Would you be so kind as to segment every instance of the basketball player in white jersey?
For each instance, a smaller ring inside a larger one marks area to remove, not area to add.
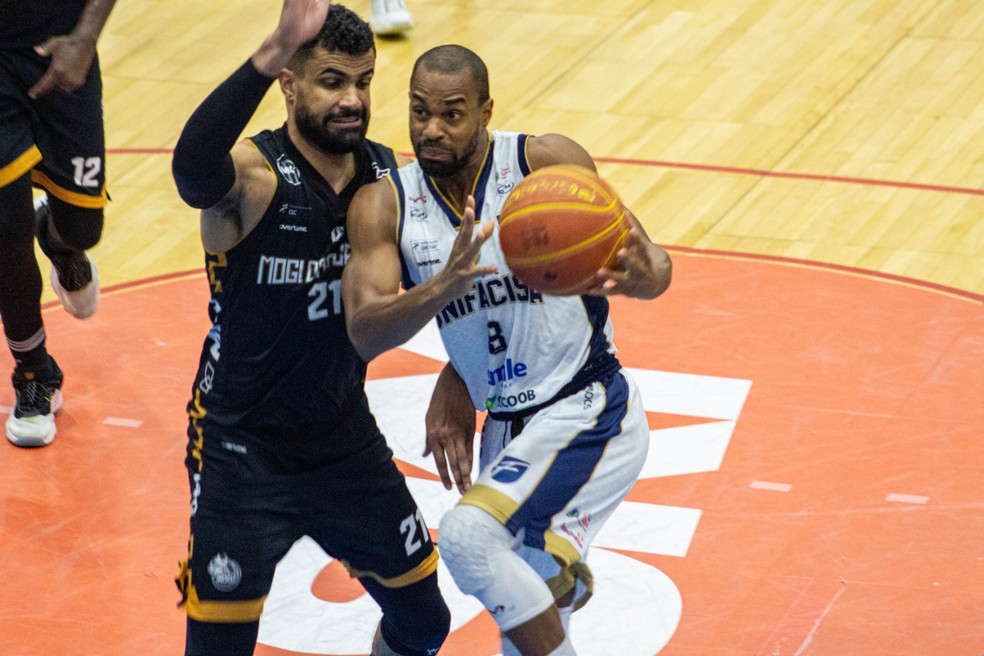
[[[639,393],[617,360],[606,296],[612,293],[653,300],[670,285],[671,263],[665,251],[650,241],[636,218],[628,213],[632,229],[617,270],[599,270],[597,291],[585,296],[551,296],[534,291],[511,275],[499,245],[497,219],[510,190],[530,171],[553,164],[574,164],[595,170],[591,156],[573,140],[554,134],[539,136],[488,130],[493,107],[483,60],[466,48],[450,45],[431,49],[416,61],[410,84],[410,131],[417,161],[358,191],[349,208],[348,227],[352,252],[343,276],[343,297],[349,335],[359,354],[367,360],[406,341],[435,316],[450,360],[439,378],[428,412],[426,450],[433,453],[446,487],[451,488],[449,469],[464,497],[440,522],[439,549],[459,588],[483,602],[503,633],[504,655],[557,656],[575,654],[566,630],[569,613],[590,597],[591,577],[584,559],[592,538],[634,484],[648,451],[649,432]],[[471,450],[476,409],[489,411],[482,432],[479,476],[471,486]]]

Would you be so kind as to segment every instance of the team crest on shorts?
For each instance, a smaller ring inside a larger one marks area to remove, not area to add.
[[[495,480],[502,483],[511,483],[517,480],[528,470],[530,463],[514,457],[506,456],[499,461],[492,469],[491,477]]]
[[[221,592],[228,592],[234,590],[240,583],[242,576],[241,568],[237,561],[229,557],[224,553],[219,553],[212,558],[207,568],[214,587]]]

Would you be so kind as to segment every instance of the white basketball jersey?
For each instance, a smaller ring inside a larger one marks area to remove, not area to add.
[[[598,372],[618,367],[606,299],[601,297],[555,296],[535,292],[513,276],[506,264],[499,242],[498,219],[508,194],[530,171],[525,154],[526,134],[492,131],[491,142],[472,192],[476,202],[476,225],[487,220],[495,221],[495,232],[481,249],[480,265],[496,264],[498,272],[478,279],[469,293],[450,302],[436,317],[443,342],[454,366],[467,384],[475,407],[495,413],[510,413],[537,407],[557,397],[562,391],[566,395],[597,379]],[[462,218],[415,161],[392,174],[399,201],[399,240],[403,269],[403,285],[408,289],[438,274],[445,266]]]

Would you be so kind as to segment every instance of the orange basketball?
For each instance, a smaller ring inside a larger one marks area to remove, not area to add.
[[[501,246],[508,266],[520,281],[541,292],[558,295],[580,295],[595,286],[594,275],[601,267],[618,268],[617,254],[625,242],[629,227],[624,207],[609,184],[589,169],[572,165],[555,165],[536,170],[519,182],[507,198],[499,219],[499,234]]]

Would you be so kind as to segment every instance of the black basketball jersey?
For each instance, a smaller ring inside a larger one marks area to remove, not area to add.
[[[307,162],[288,137],[286,126],[250,137],[278,177],[277,192],[261,220],[241,242],[227,252],[206,255],[206,270],[211,288],[210,317],[213,325],[205,341],[189,407],[191,415],[219,425],[290,427],[331,422],[338,408],[355,393],[362,393],[366,366],[348,339],[341,302],[341,276],[350,252],[345,226],[347,208],[356,190],[397,168],[393,150],[369,140],[357,154],[356,175],[341,194],[336,194],[320,174]]]

